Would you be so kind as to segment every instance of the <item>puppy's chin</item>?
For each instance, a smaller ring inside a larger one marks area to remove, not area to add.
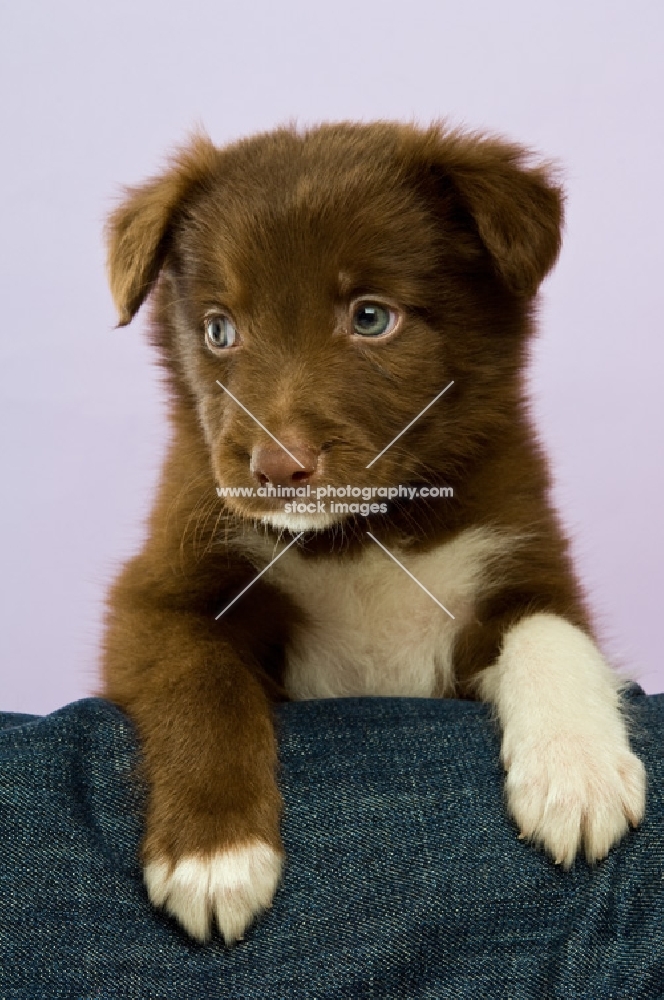
[[[292,514],[281,511],[272,512],[261,516],[261,523],[268,525],[279,530],[285,529],[291,532],[310,531],[322,531],[333,525],[341,522],[343,517],[329,513],[311,514]]]

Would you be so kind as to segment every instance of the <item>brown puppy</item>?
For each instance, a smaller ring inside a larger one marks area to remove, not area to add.
[[[109,273],[121,324],[128,324],[154,286],[152,336],[170,385],[174,434],[143,552],[126,566],[110,595],[103,692],[128,712],[139,728],[150,792],[143,856],[148,892],[196,938],[205,940],[215,919],[227,943],[240,938],[251,919],[271,902],[281,871],[280,809],[270,700],[358,695],[477,696],[492,703],[501,722],[508,808],[521,831],[567,867],[582,846],[589,861],[599,859],[644,814],[644,767],[630,751],[620,700],[621,683],[598,652],[548,492],[547,469],[526,417],[522,373],[535,293],[559,253],[562,197],[546,169],[530,167],[522,149],[495,139],[381,123],[328,125],[302,133],[288,127],[220,149],[197,137],[161,176],[130,192],[108,222]],[[297,499],[267,496],[268,489],[299,492]],[[445,499],[426,495],[429,488],[448,487]]]

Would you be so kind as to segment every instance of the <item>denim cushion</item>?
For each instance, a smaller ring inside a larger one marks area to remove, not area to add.
[[[276,708],[285,809],[283,828],[287,857],[284,881],[271,908],[236,947],[227,950],[216,935],[208,945],[193,943],[172,919],[149,906],[137,859],[144,794],[137,772],[137,745],[131,722],[112,705],[96,698],[79,701],[43,718],[0,715],[0,998],[191,999],[202,998],[345,998],[514,998],[585,998],[664,998],[664,695],[647,696],[635,685],[628,694],[635,722],[633,745],[648,768],[649,788],[646,821],[593,870],[581,859],[566,873],[518,837],[503,808],[498,732],[483,704],[452,700],[356,699],[289,703]]]

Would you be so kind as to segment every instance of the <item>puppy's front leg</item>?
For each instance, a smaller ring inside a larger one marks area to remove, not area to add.
[[[252,654],[235,635],[232,643],[215,620],[188,611],[153,608],[136,598],[134,608],[115,609],[107,640],[105,694],[126,710],[138,727],[149,791],[146,831],[142,849],[145,881],[153,904],[165,907],[192,936],[202,941],[208,939],[214,919],[227,943],[240,939],[254,916],[270,905],[280,876],[283,856],[279,831],[281,800],[275,781],[276,747],[268,699],[262,685],[250,669]]]
[[[541,844],[563,867],[570,867],[582,845],[589,863],[603,858],[631,825],[637,826],[644,815],[646,782],[643,764],[630,750],[626,725],[620,710],[620,679],[612,672],[588,635],[561,617],[545,612],[525,617],[506,631],[498,660],[482,674],[477,687],[482,698],[494,704],[503,730],[501,759],[507,772],[506,789],[508,807],[523,836]]]

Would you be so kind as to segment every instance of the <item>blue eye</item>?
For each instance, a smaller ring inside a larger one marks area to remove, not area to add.
[[[205,321],[205,332],[207,341],[211,347],[218,348],[228,348],[235,345],[237,340],[237,332],[231,320],[225,314],[214,314],[207,317]]]
[[[393,331],[398,321],[398,314],[387,306],[376,302],[365,301],[357,304],[353,309],[352,316],[352,325],[353,331],[356,335],[368,338],[375,338],[383,336]]]

